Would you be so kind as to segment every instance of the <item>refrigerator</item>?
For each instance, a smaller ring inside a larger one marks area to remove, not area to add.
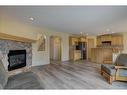
[[[81,50],[81,60],[83,60],[87,59],[87,44],[84,42],[80,42],[78,43],[79,47],[79,50]]]

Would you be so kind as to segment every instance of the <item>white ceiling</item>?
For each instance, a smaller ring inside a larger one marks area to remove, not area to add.
[[[96,35],[100,33],[110,32],[127,32],[127,6],[7,6],[9,7],[4,6],[0,6],[0,10],[4,13],[1,13],[15,18],[18,20],[23,21],[30,24],[37,26],[51,29],[56,31],[65,32],[76,34],[78,34],[81,32],[91,35]],[[35,18],[35,20],[30,22],[29,17],[31,17]]]

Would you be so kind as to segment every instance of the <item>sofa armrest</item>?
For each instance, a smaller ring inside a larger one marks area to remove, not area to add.
[[[127,69],[127,66],[115,66],[115,69]]]
[[[115,66],[116,71],[115,78],[117,80],[119,80],[119,78],[120,74],[119,76],[120,69],[127,69],[127,66]]]

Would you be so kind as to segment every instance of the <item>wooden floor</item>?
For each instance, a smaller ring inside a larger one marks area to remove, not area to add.
[[[108,84],[105,78],[100,75],[100,65],[98,64],[88,62],[82,61],[84,62],[79,61],[81,62],[77,62],[73,63],[72,62],[60,63],[56,63],[43,66],[33,67],[32,70],[35,73],[40,77],[42,84],[44,89],[127,89],[127,82],[113,82],[113,84],[111,85]]]

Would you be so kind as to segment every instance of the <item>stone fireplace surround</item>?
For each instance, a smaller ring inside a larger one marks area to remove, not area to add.
[[[29,70],[29,69],[32,65],[32,44],[30,43],[20,42],[8,40],[0,40],[0,57],[2,60],[4,64],[3,64],[5,68],[8,72],[10,76],[11,75],[14,75],[18,73],[24,72],[28,70]],[[25,48],[26,52],[26,67],[25,67],[11,71],[8,71],[8,64],[9,64],[8,61],[8,56],[9,50],[24,50]]]

